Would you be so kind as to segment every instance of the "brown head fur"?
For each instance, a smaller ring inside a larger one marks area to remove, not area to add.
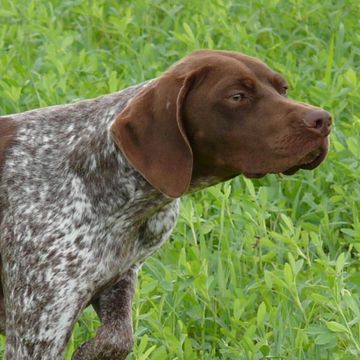
[[[153,186],[169,196],[177,197],[190,190],[193,184],[211,178],[220,181],[241,174],[251,177],[259,177],[269,173],[293,173],[300,168],[312,168],[318,165],[325,157],[328,145],[328,136],[331,124],[331,115],[321,109],[286,98],[287,85],[283,77],[255,58],[234,52],[202,50],[190,55],[174,65],[162,76],[154,81],[129,103],[125,110],[119,115],[112,128],[114,138],[128,159]]]

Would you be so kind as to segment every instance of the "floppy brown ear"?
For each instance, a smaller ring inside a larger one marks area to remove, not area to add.
[[[118,116],[111,128],[113,137],[115,141],[130,162],[144,177],[149,183],[162,192],[171,197],[178,197],[188,190],[192,175],[193,161],[193,153],[184,129],[183,116],[183,108],[187,94],[193,85],[201,70],[196,70],[187,76],[176,76],[171,70],[152,83],[137,95]]]

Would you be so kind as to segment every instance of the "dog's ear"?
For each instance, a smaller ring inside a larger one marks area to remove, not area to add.
[[[170,197],[179,197],[188,190],[192,175],[193,161],[193,154],[184,128],[183,109],[187,95],[199,80],[204,78],[207,69],[201,68],[186,74],[178,74],[170,70],[161,77],[151,83],[137,95],[130,102],[117,118],[111,128],[112,134],[115,141],[130,162],[144,177],[154,187]]]

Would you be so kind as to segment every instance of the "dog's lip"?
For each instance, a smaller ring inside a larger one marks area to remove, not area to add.
[[[243,173],[244,176],[248,178],[261,178],[265,176],[267,174],[265,173]]]
[[[328,150],[328,144],[327,139],[321,146],[314,150],[309,153],[300,160],[297,165],[291,167],[284,171],[278,172],[273,173],[281,173],[285,175],[292,175],[296,173],[299,169],[311,170],[317,167],[325,158],[327,154]],[[242,173],[248,178],[259,178],[263,177],[268,173]]]
[[[295,173],[300,169],[311,170],[315,168],[325,159],[327,152],[327,146],[323,146],[306,155],[303,159],[299,161],[299,165],[294,166],[282,172],[283,174],[288,175],[292,175]]]
[[[294,166],[286,170],[281,172],[282,174],[287,175],[292,175],[301,169],[312,169],[319,165],[325,157],[326,151],[320,150],[322,149],[318,149],[314,151],[305,156],[301,161],[300,159],[299,165]],[[264,177],[267,173],[244,173],[244,175],[248,178],[260,178]],[[279,172],[274,172],[275,174]]]
[[[285,175],[292,175],[301,169],[311,170],[317,167],[325,158],[327,154],[329,145],[329,141],[328,137],[324,137],[319,145],[315,150],[311,151],[297,162],[299,163],[289,168],[284,171],[275,171],[269,173],[277,174],[281,173]],[[263,177],[270,172],[264,173],[253,173],[245,172],[242,174],[248,178],[259,178]]]

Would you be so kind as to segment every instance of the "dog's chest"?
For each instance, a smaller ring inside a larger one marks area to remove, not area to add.
[[[140,226],[139,231],[137,236],[137,240],[138,256],[141,258],[145,258],[150,255],[155,251],[167,240],[171,233],[175,225],[179,210],[179,202],[180,201],[176,200],[165,206],[150,217]]]
[[[11,193],[12,212],[18,220],[14,225],[11,220],[5,227],[15,235],[16,242],[6,241],[9,253],[16,250],[34,264],[45,264],[48,268],[47,274],[49,283],[56,274],[63,273],[64,280],[78,278],[81,282],[98,287],[116,280],[133,265],[141,263],[158,249],[168,238],[176,222],[179,207],[178,200],[165,203],[162,195],[152,194],[145,196],[140,191],[133,194],[134,198],[130,200],[114,189],[111,183],[107,182],[108,187],[106,191],[102,190],[103,197],[100,201],[96,193],[95,199],[78,177],[68,177],[57,191],[52,184],[52,194],[45,198],[39,197],[37,191],[28,188],[26,202],[20,191]],[[62,204],[52,201],[53,198],[62,199]],[[126,187],[125,183],[116,183],[118,187]],[[131,184],[127,184],[127,192]],[[96,185],[101,189],[101,183]]]
[[[31,263],[47,268],[45,280],[53,283],[59,275],[64,283],[69,279],[96,286],[110,281],[133,265],[142,261],[160,247],[170,234],[175,224],[178,212],[178,204],[151,187],[128,163],[117,149],[109,135],[108,129],[114,115],[120,110],[118,105],[107,104],[118,99],[110,97],[99,101],[105,101],[103,113],[96,112],[98,118],[74,118],[81,104],[57,109],[40,110],[26,115],[26,120],[17,134],[17,142],[9,154],[3,180],[6,196],[7,210],[1,226],[1,244],[6,246],[9,267],[16,267],[16,257],[27,257]],[[31,270],[27,275],[29,281],[39,276]],[[19,115],[18,120],[22,121],[25,115]],[[87,106],[93,106],[91,101]],[[13,256],[15,250],[18,256]]]
[[[128,203],[115,214],[99,222],[95,220],[97,218],[96,214],[86,226],[83,222],[82,232],[84,236],[80,241],[72,236],[77,253],[87,253],[86,258],[96,264],[96,276],[94,273],[94,281],[102,283],[110,282],[119,277],[132,266],[144,262],[146,258],[153,254],[169,237],[176,223],[179,209],[179,201],[173,201],[165,205],[154,211],[154,207],[158,207],[157,201],[150,199],[146,204],[141,201],[137,205],[135,200],[130,207]],[[74,223],[72,218],[69,222],[75,224],[69,234],[76,234],[78,230],[76,228],[77,220],[86,218],[89,215],[78,217]],[[75,209],[88,208],[83,204],[75,204],[74,205]]]
[[[93,244],[93,248],[98,247],[98,257],[102,257],[106,259],[111,259],[114,254],[116,259],[126,259],[126,263],[131,263],[141,261],[158,249],[169,236],[175,225],[179,209],[179,200],[172,201],[164,205],[157,199],[140,200],[139,202],[135,200],[125,204],[118,211],[107,217],[99,218],[97,214],[90,211],[92,205],[90,202],[82,201],[78,194],[77,199],[71,204],[66,212],[64,219],[63,224],[71,224],[69,232],[75,234],[83,227],[84,238],[87,244]]]

